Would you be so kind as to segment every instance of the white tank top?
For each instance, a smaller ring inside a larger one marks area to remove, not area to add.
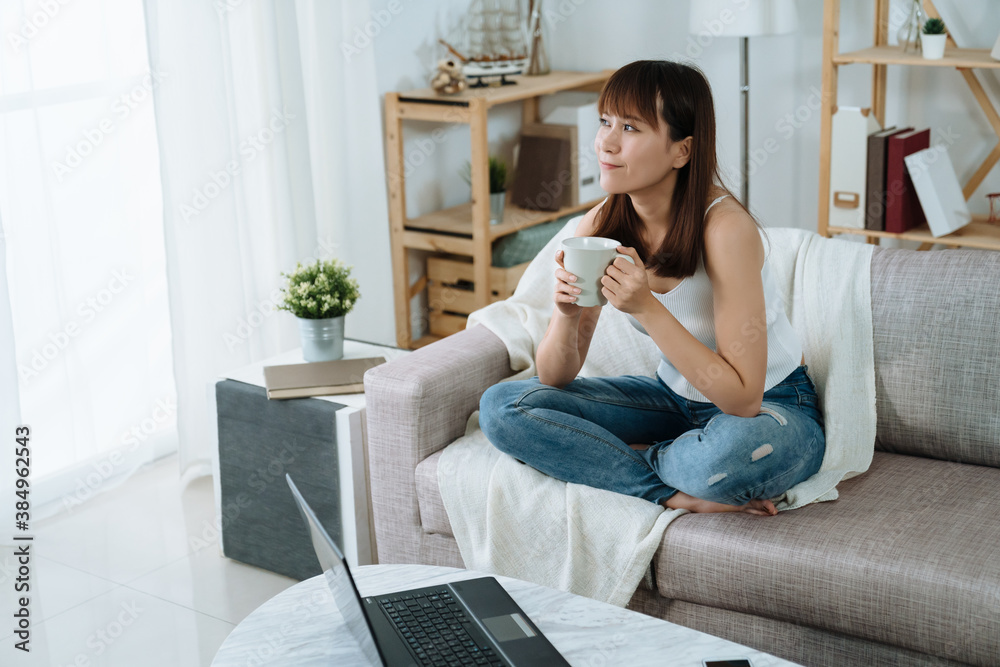
[[[799,366],[803,352],[801,344],[785,312],[785,307],[771,274],[768,260],[766,258],[761,271],[765,301],[767,345],[767,369],[764,390],[768,390],[780,382]],[[653,296],[697,339],[712,350],[716,350],[712,284],[700,256],[695,274],[684,279],[670,292],[663,294],[652,292]],[[666,357],[662,356],[656,374],[677,394],[687,399],[702,402],[711,402],[672,365]],[[744,325],[747,336],[753,336],[753,332],[760,333],[762,323]],[[625,314],[636,330],[648,335],[640,323],[632,315]],[[713,206],[728,195],[722,195],[711,203],[706,212]]]

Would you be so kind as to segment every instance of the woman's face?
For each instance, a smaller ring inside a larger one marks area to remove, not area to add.
[[[600,165],[600,181],[602,189],[611,194],[637,194],[664,184],[673,171],[686,163],[688,154],[685,145],[689,141],[671,142],[665,121],[658,117],[658,126],[651,126],[640,118],[626,115],[620,116],[605,112],[600,119],[600,125],[595,141],[595,149]]]

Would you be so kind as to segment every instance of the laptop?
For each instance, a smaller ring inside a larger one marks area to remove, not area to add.
[[[336,605],[344,618],[345,624],[370,665],[400,666],[447,665],[481,665],[522,667],[569,665],[494,577],[483,577],[383,595],[361,597],[345,559],[287,473],[286,479],[308,529],[313,546]]]

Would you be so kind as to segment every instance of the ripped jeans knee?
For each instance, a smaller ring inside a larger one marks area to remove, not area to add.
[[[733,505],[742,505],[754,499],[768,499],[778,497],[790,488],[815,474],[821,465],[825,449],[825,437],[821,426],[801,412],[784,405],[764,403],[758,415],[752,418],[737,417],[723,413],[716,414],[700,429],[694,429],[667,443],[658,443],[646,451],[649,461],[665,484],[700,499]]]

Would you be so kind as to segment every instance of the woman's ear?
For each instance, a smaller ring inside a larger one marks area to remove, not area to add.
[[[675,142],[671,149],[674,154],[673,169],[679,169],[685,166],[691,160],[691,152],[693,140],[693,136],[689,136],[678,142]]]

